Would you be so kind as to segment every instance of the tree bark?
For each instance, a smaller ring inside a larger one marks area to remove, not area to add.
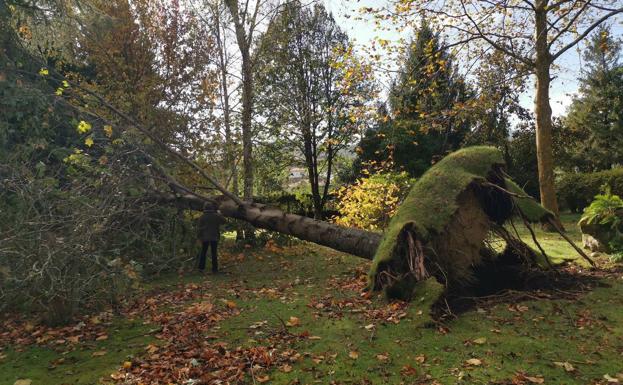
[[[223,108],[223,119],[225,134],[226,157],[226,162],[230,169],[230,178],[232,182],[232,194],[239,195],[237,165],[235,152],[236,146],[231,126],[231,119],[229,99],[228,74],[228,64],[226,48],[224,37],[221,32],[220,8],[215,9],[216,24],[215,28],[217,47],[219,58],[219,62],[221,81],[221,96]],[[229,188],[228,183],[225,187]]]
[[[251,32],[247,33],[240,15],[238,0],[226,0],[225,3],[231,14],[233,19],[236,38],[241,54],[242,96],[241,94],[242,104],[241,120],[243,153],[243,172],[244,176],[243,199],[251,202],[253,195],[253,182],[252,139],[252,135],[251,131],[252,127],[253,91],[253,75],[251,59]]]
[[[554,182],[554,166],[552,132],[552,111],[549,98],[550,78],[550,70],[552,59],[548,45],[547,8],[548,1],[546,0],[536,2],[535,16],[536,52],[535,64],[536,88],[535,102],[537,158],[540,192],[541,204],[555,215],[557,221],[559,221],[559,213]]]
[[[256,227],[278,232],[292,236],[366,259],[372,260],[381,239],[381,234],[358,229],[344,227],[310,218],[293,214],[285,213],[279,209],[261,204],[245,202],[241,205],[224,196],[206,199],[190,194],[160,194],[153,196],[151,200],[166,204],[174,204],[182,208],[197,210],[203,210],[204,203],[215,201],[220,211],[224,216],[249,222]]]

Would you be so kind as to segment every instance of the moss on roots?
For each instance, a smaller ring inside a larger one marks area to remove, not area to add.
[[[473,268],[492,259],[484,256],[497,255],[488,248],[486,240],[494,229],[499,229],[514,213],[523,215],[528,221],[542,221],[553,215],[526,195],[518,185],[503,176],[504,161],[501,152],[495,148],[486,146],[476,146],[462,149],[449,155],[436,164],[417,181],[391,221],[377,250],[369,274],[371,289],[384,290],[388,296],[409,300],[419,288],[418,282],[433,277],[447,286],[458,286],[474,281]],[[515,240],[511,246],[523,252],[523,242]]]

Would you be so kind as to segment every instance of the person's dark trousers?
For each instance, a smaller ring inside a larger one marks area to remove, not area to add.
[[[206,255],[209,246],[211,248],[212,264],[212,272],[217,272],[218,270],[217,250],[217,246],[218,242],[216,241],[203,241],[202,244],[202,249],[200,254],[199,265],[199,270],[204,271],[206,262]]]

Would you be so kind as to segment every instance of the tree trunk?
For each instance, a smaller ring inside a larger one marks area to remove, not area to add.
[[[553,61],[548,47],[547,20],[547,0],[536,2],[535,18],[536,58],[535,64],[536,86],[535,104],[536,126],[536,140],[538,169],[541,204],[555,215],[557,221],[559,221],[559,213],[554,182],[554,168],[552,132],[552,111],[549,98],[550,78],[550,67]]]
[[[243,198],[248,201],[252,200],[253,194],[253,171],[252,148],[252,135],[251,131],[252,127],[253,90],[252,77],[252,71],[248,46],[242,57],[243,62],[242,65],[242,115],[241,113],[242,127],[243,157],[244,181],[244,187]]]
[[[381,234],[357,229],[344,227],[298,215],[286,213],[276,208],[256,203],[244,203],[241,207],[230,199],[222,196],[215,199],[219,210],[224,216],[249,222],[256,227],[278,232],[292,236],[366,259],[372,259],[381,240]],[[197,210],[202,210],[206,201],[198,196],[189,194],[176,195],[172,194],[160,194],[151,199],[160,203],[175,204],[179,207]]]
[[[219,9],[215,10],[216,20],[216,38],[219,57],[219,62],[221,81],[221,94],[223,109],[223,119],[225,134],[226,162],[230,169],[230,179],[232,182],[231,192],[235,195],[239,195],[238,182],[238,177],[236,157],[236,145],[231,126],[231,119],[229,99],[228,74],[228,65],[226,49],[220,29],[221,27],[219,13]],[[225,187],[229,188],[229,182]]]

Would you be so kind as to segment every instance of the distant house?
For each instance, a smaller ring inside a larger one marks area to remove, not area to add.
[[[308,177],[306,168],[301,167],[290,167],[287,182],[287,188],[292,189],[300,186],[308,182]]]

